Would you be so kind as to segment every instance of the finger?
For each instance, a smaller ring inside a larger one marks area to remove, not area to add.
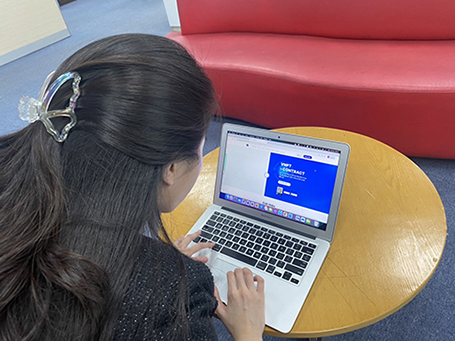
[[[216,313],[220,316],[221,319],[223,317],[227,309],[226,305],[223,303],[219,293],[218,287],[214,286],[214,295],[218,303],[218,305],[216,309]]]
[[[205,264],[207,263],[209,259],[207,258],[209,257],[203,256],[199,257],[194,257],[192,258],[193,260],[201,262]]]
[[[184,236],[182,236],[178,238],[174,243],[174,244],[177,248],[182,242],[184,238]]]
[[[254,281],[256,281],[257,285],[257,292],[262,295],[264,295],[265,287],[265,282],[263,278],[261,276],[257,275],[254,277]]]
[[[211,248],[216,245],[214,242],[210,242],[206,243],[199,243],[185,250],[188,251],[184,254],[191,255],[192,255],[202,250],[207,248]]]
[[[184,237],[181,243],[181,244],[183,248],[187,248],[190,243],[195,239],[200,236],[200,235],[202,232],[202,230],[199,230],[195,232]]]
[[[247,268],[244,268],[243,271],[244,276],[246,285],[249,290],[256,290],[254,283],[253,274],[251,270]]]
[[[238,288],[241,289],[245,289],[246,287],[244,271],[243,269],[237,268],[234,272]]]
[[[231,293],[235,292],[238,288],[235,273],[231,271],[230,270],[227,274],[228,290],[229,293]]]

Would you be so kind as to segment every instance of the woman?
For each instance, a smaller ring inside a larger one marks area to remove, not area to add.
[[[184,48],[165,38],[147,35],[129,34],[102,39],[83,48],[67,59],[45,83],[38,99],[23,99],[20,108],[21,117],[32,124],[19,132],[0,138],[0,340],[211,340],[217,338],[210,318],[215,310],[236,340],[260,340],[264,324],[263,280],[244,268],[229,273],[229,303],[221,303],[209,271],[203,264],[187,257],[214,244],[202,244],[185,249],[197,235],[181,238],[173,247],[161,223],[160,213],[172,211],[190,191],[199,173],[202,162],[202,148],[214,105],[212,84]]]

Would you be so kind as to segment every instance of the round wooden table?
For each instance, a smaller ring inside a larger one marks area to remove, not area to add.
[[[279,131],[345,142],[352,146],[333,243],[327,257],[293,328],[289,334],[282,334],[267,327],[264,334],[276,336],[311,338],[335,335],[355,330],[367,326],[384,318],[398,310],[409,302],[422,290],[433,274],[441,258],[445,245],[447,230],[444,208],[435,187],[421,169],[405,156],[392,148],[371,138],[350,132],[325,128],[297,127],[281,129]],[[165,225],[173,239],[186,233],[208,206],[212,204],[218,156],[218,149],[204,156],[204,164],[200,177],[190,194],[174,212],[164,215]]]

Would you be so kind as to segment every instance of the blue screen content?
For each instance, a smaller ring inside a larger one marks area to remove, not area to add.
[[[330,210],[331,201],[333,193],[337,170],[337,166],[273,153],[271,153],[264,195],[267,197],[304,207],[328,214]]]

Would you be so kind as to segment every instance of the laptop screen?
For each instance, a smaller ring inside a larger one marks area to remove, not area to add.
[[[313,145],[295,143],[233,131],[227,131],[226,144],[221,181],[220,198],[230,202],[281,217],[320,230],[326,230],[340,157],[340,151]]]

